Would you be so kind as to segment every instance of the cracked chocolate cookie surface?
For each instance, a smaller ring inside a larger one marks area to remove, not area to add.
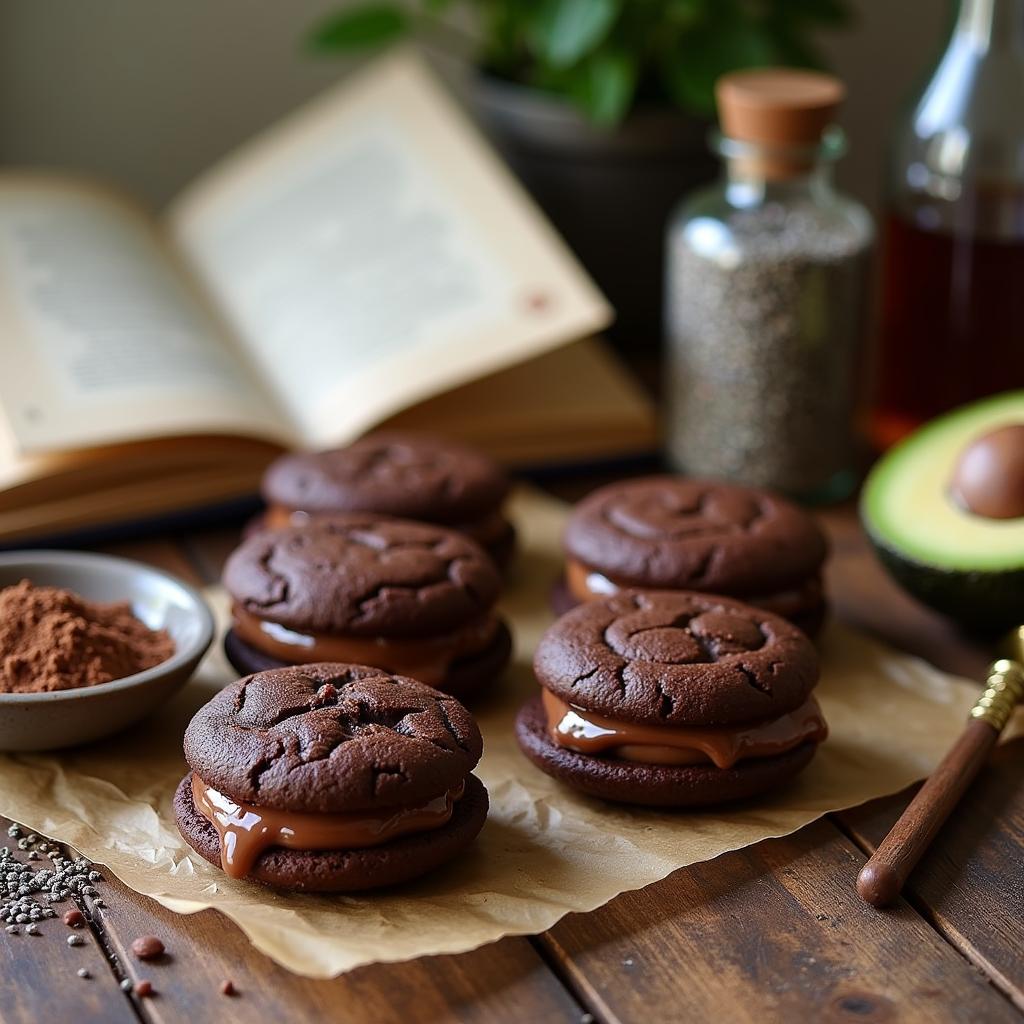
[[[535,655],[534,670],[540,684],[570,704],[614,718],[657,725],[732,725],[778,716],[803,704],[817,682],[819,670],[815,648],[801,631],[785,620],[737,601],[691,592],[624,592],[613,597],[587,602],[564,615],[545,633]]]
[[[184,753],[190,768],[208,785],[235,800],[288,810],[331,813],[407,805],[438,796],[462,782],[480,759],[483,741],[471,715],[458,701],[420,683],[368,667],[327,663],[271,670],[241,679],[226,687],[196,713],[185,732]]]
[[[509,480],[497,464],[470,448],[438,438],[394,432],[381,432],[365,437],[344,448],[318,453],[296,453],[281,457],[269,469],[263,481],[263,496],[267,502],[313,513],[369,510],[404,517],[454,525],[474,520],[498,508],[508,492]]]
[[[626,586],[723,592],[739,597],[781,590],[819,572],[827,553],[826,539],[812,517],[797,506],[769,492],[722,483],[671,476],[658,476],[617,483],[596,490],[576,506],[565,532],[565,548],[570,557]]]
[[[494,565],[480,547],[457,532],[433,525],[393,519],[370,513],[354,513],[317,520],[306,525],[258,532],[250,536],[230,557],[224,570],[224,583],[234,600],[250,614],[299,631],[370,636],[426,636],[459,628],[492,608],[500,589],[500,578]]]

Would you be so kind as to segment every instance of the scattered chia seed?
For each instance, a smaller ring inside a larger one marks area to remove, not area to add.
[[[66,941],[68,946],[81,946],[85,944],[85,939],[80,935],[76,934],[72,934],[67,937]]]
[[[90,884],[90,874],[98,874],[86,858],[72,860],[63,856],[50,844],[46,866],[36,869],[32,864],[39,860],[28,853],[29,864],[18,861],[9,847],[0,848],[0,921],[7,925],[27,924],[55,917],[57,912],[50,905],[84,893],[85,889],[97,890]],[[39,840],[36,834],[22,838],[17,825],[7,829],[11,838],[18,837],[18,847],[23,842],[30,846],[29,839]]]
[[[79,978],[88,979],[92,977],[91,973],[88,969],[83,967],[78,969],[76,973]]]
[[[131,992],[133,989],[133,984],[131,980],[126,978],[120,982],[120,986],[121,990],[127,993]]]

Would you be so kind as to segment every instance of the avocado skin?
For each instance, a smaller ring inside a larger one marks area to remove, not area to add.
[[[915,561],[889,546],[868,528],[867,534],[881,562],[896,581],[919,601],[955,620],[974,632],[985,635],[997,635],[1024,622],[1024,569],[979,572],[942,569]]]

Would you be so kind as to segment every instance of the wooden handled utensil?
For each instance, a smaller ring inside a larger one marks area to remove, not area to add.
[[[876,907],[888,906],[898,897],[908,876],[987,758],[1018,702],[1024,699],[1024,628],[1019,627],[1011,639],[1013,657],[997,660],[990,668],[985,690],[970,712],[968,723],[955,744],[923,786],[859,873],[856,890],[865,901]]]

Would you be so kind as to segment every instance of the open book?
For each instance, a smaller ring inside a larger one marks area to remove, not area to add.
[[[380,424],[425,429],[471,441],[512,463],[604,458],[649,450],[655,441],[651,407],[591,336],[609,323],[611,311],[569,252],[429,71],[405,50],[381,59],[241,149],[186,190],[161,221],[105,186],[60,176],[7,173],[0,184],[0,542],[216,504],[254,492],[262,468],[282,448],[337,446]]]

